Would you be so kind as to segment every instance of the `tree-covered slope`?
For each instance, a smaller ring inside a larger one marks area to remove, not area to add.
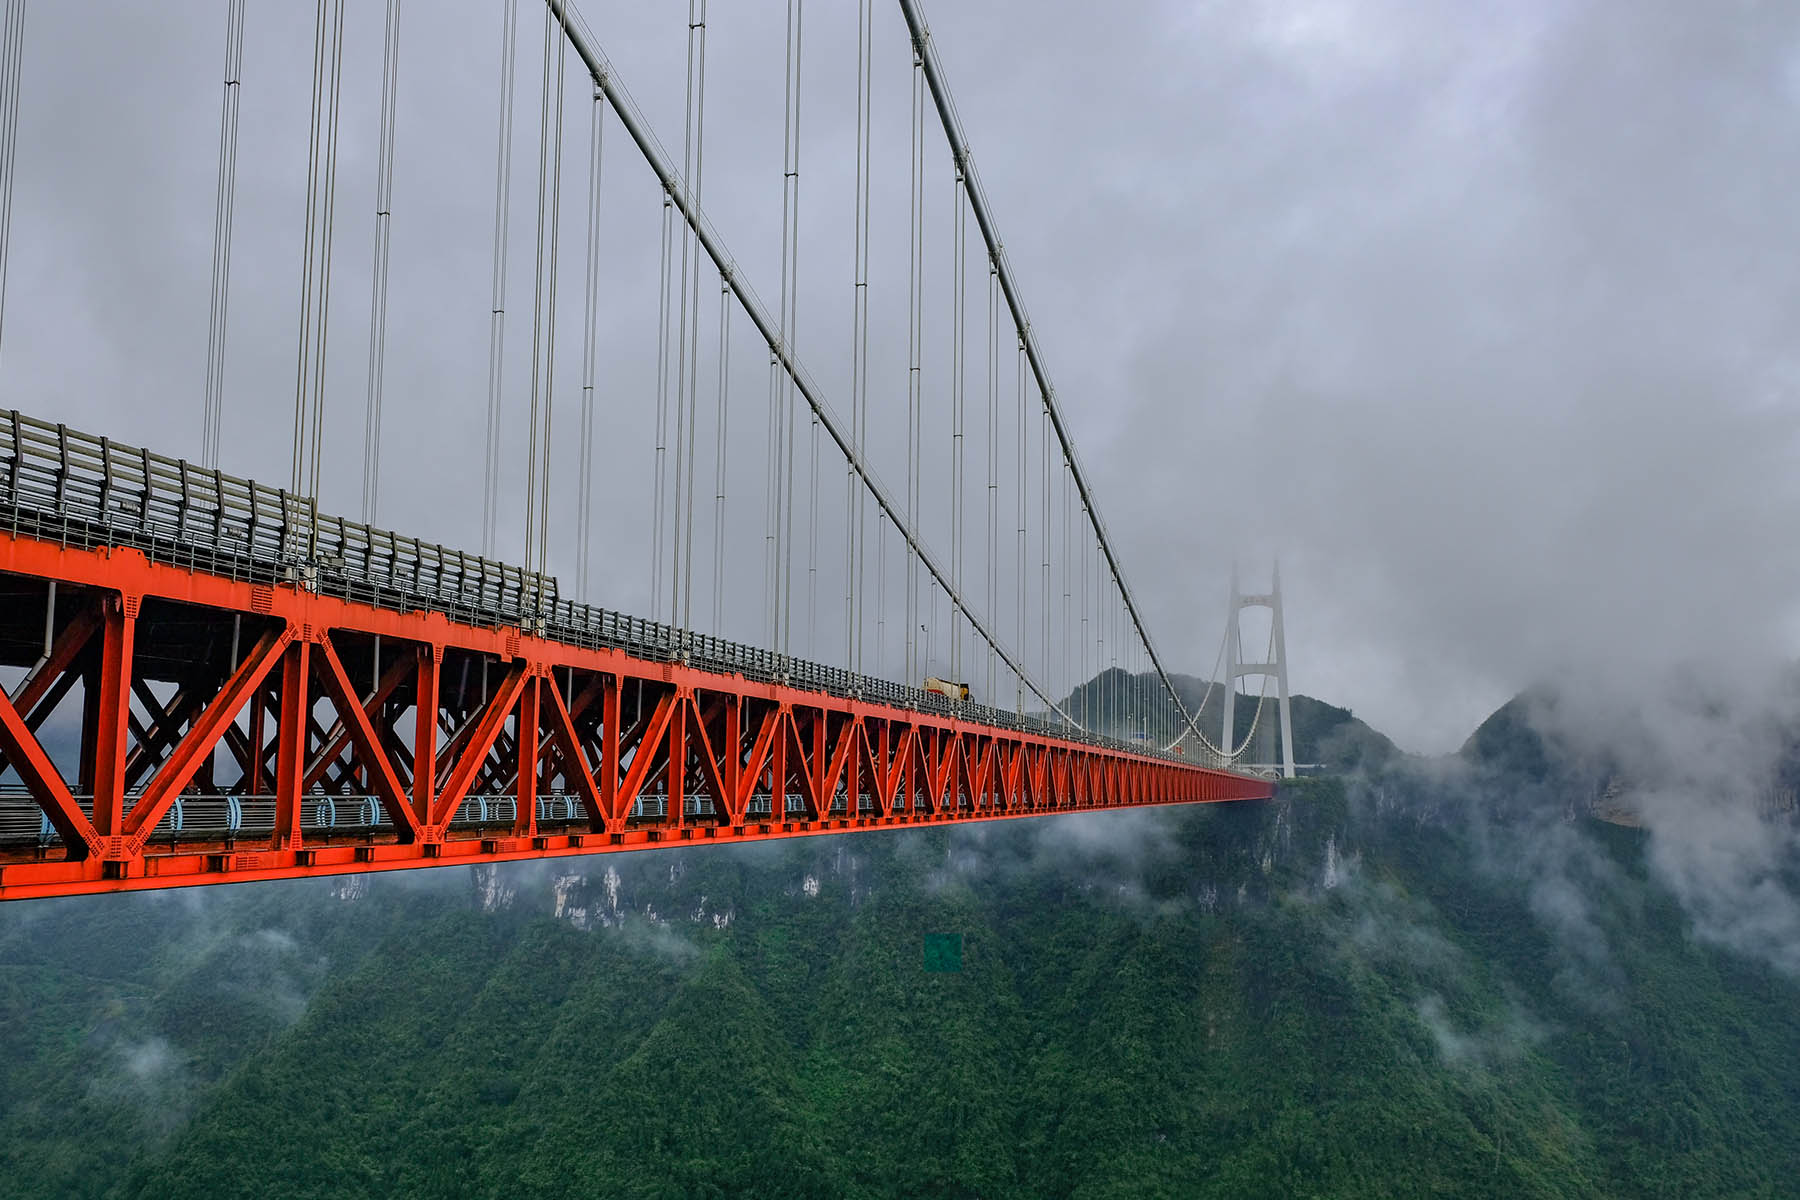
[[[447,870],[350,886],[308,883],[0,908],[4,1097],[0,1099],[0,1196],[1160,1196],[1777,1195],[1800,1169],[1800,1040],[1794,984],[1769,968],[1706,943],[1646,863],[1643,832],[1507,812],[1480,802],[1495,781],[1411,773],[1354,785],[1313,780],[1276,802],[601,858],[477,877]],[[928,970],[922,946],[928,934],[960,934],[960,971]]]

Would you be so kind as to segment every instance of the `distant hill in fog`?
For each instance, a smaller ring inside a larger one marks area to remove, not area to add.
[[[1163,707],[1161,681],[1152,673],[1133,674],[1112,668],[1077,688],[1064,700],[1064,708],[1080,723],[1120,737],[1141,729],[1157,745],[1165,745],[1181,732],[1178,722]],[[1298,693],[1291,697],[1296,762],[1319,763],[1336,772],[1385,764],[1401,753],[1391,740],[1353,715],[1353,711]],[[1169,676],[1180,698],[1208,738],[1217,741],[1222,733],[1224,688],[1197,677],[1177,673]],[[1261,693],[1240,692],[1234,709],[1235,743],[1241,744],[1251,733]],[[1277,704],[1272,680],[1257,735],[1259,740],[1277,727]]]

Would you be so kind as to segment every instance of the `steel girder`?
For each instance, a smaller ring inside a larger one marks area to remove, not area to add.
[[[0,533],[0,573],[45,585],[56,637],[10,699],[0,695],[0,758],[44,817],[41,837],[0,837],[0,899],[336,874],[1023,817],[1097,809],[1268,798],[1269,781],[1099,746],[795,688],[452,621],[440,612],[403,612],[151,562],[133,548],[82,549]],[[60,741],[48,732],[79,706],[79,729]],[[181,815],[207,807],[232,816],[209,825]]]

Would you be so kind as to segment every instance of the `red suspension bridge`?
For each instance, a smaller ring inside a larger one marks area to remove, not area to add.
[[[461,551],[320,511],[325,346],[344,0],[319,0],[291,481],[285,489],[254,483],[218,466],[244,4],[230,0],[203,450],[197,464],[8,410],[0,418],[0,840],[0,899],[443,865],[1269,796],[1271,784],[1228,768],[1249,746],[1207,740],[1152,645],[1082,473],[917,5],[900,3],[913,69],[912,259],[924,254],[923,170],[928,100],[951,147],[955,262],[947,557],[927,539],[923,286],[911,278],[905,498],[881,484],[867,385],[872,1],[860,4],[851,419],[842,420],[796,355],[801,4],[789,2],[781,311],[766,310],[700,208],[706,5],[690,4],[683,165],[672,164],[586,26],[561,0],[546,3],[524,566],[494,556],[503,417],[504,233],[498,232],[482,555]],[[608,425],[594,398],[600,121],[611,113],[655,175],[665,213],[654,482],[632,519],[652,526],[652,621],[585,602],[594,509],[594,433]],[[723,636],[726,589],[743,566],[727,558],[726,423],[732,309],[747,316],[770,367],[761,646]],[[593,95],[579,481],[572,500],[551,499],[558,245],[565,93]],[[988,290],[986,478],[986,562],[978,577],[964,570],[966,215],[976,217]],[[364,461],[364,518],[377,507],[399,3],[388,0]],[[716,462],[712,628],[692,619],[700,440],[700,269],[718,279]],[[816,624],[821,479],[843,478],[842,538],[843,655],[792,654],[794,611]],[[0,162],[8,214],[15,175],[23,5],[8,5]],[[507,218],[517,0],[505,0],[497,227]],[[580,600],[564,597],[550,567],[552,518],[575,509]],[[1140,666],[1098,696],[1082,687],[1082,668]],[[1003,430],[1000,364],[1013,357],[1018,428]],[[985,665],[987,684],[972,698],[960,679]],[[890,594],[905,617],[897,640],[884,613]],[[1018,526],[1013,554],[998,533],[1002,517]],[[565,78],[570,50],[591,90]],[[934,628],[951,648],[946,662],[930,653]],[[820,466],[821,433],[842,462]]]

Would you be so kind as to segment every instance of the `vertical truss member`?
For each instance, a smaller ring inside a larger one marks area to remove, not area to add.
[[[583,378],[579,444],[577,527],[577,564],[578,594],[584,602],[590,599],[589,565],[592,507],[594,406],[599,259],[600,193],[602,178],[603,127],[605,110],[603,93],[595,88],[591,106],[588,191],[587,249],[583,328]]]
[[[497,525],[504,353],[506,283],[510,224],[510,194],[517,21],[517,0],[505,0],[501,46],[501,63],[492,280],[490,314],[490,350],[482,545],[483,557],[494,556]]]
[[[244,0],[227,0],[225,55],[211,279],[201,463],[212,470],[218,468],[221,443],[223,372],[235,195],[238,119],[244,23]],[[15,9],[22,20],[24,0],[9,0],[6,33],[0,53],[0,71],[4,71],[0,92],[5,98],[4,133],[0,136],[0,175],[4,176],[5,199],[0,199],[0,312],[3,312],[6,228],[9,224],[13,151],[15,140],[18,84],[16,63]]]
[[[336,160],[341,82],[344,0],[319,0],[316,16],[305,235],[303,245],[303,269],[290,495],[309,507],[309,544],[302,550],[307,561],[315,557],[322,432],[335,203]]]
[[[371,320],[365,428],[362,516],[366,523],[375,522],[378,499],[388,290],[389,226],[391,214],[399,38],[400,0],[388,0],[385,29],[372,280]]]

